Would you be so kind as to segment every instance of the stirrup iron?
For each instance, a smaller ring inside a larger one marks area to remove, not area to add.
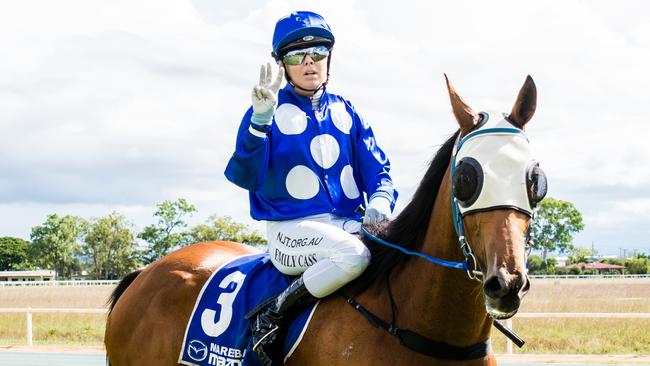
[[[257,352],[258,347],[262,346],[267,338],[272,335],[281,328],[277,325],[275,325],[272,329],[261,338],[253,345],[252,350],[255,352]]]

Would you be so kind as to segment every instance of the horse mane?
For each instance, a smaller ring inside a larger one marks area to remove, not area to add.
[[[367,228],[372,234],[389,242],[411,250],[417,250],[421,247],[425,237],[430,217],[436,198],[450,161],[454,143],[459,133],[457,130],[439,149],[432,160],[425,174],[411,200],[396,218],[388,224],[374,226]],[[387,275],[406,260],[409,256],[397,250],[379,244],[367,237],[362,237],[362,241],[370,249],[372,258],[369,266],[360,277],[353,281],[346,289],[357,295],[374,283],[385,280]]]

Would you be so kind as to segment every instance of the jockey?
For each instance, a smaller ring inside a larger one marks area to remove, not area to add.
[[[358,113],[350,102],[326,89],[329,80],[331,55],[335,39],[330,27],[320,15],[306,11],[297,11],[278,20],[273,36],[272,55],[279,65],[278,75],[273,80],[270,63],[261,67],[260,82],[252,89],[252,105],[244,115],[238,131],[235,150],[225,170],[226,177],[235,184],[249,191],[250,210],[253,220],[266,220],[271,262],[284,274],[299,277],[260,314],[253,326],[253,341],[261,345],[255,349],[263,360],[278,360],[278,348],[273,343],[282,343],[281,334],[288,318],[307,305],[334,292],[360,275],[370,263],[370,252],[356,235],[361,227],[354,209],[367,204],[363,224],[374,224],[390,218],[397,196],[391,177],[389,160],[377,144],[371,127]],[[280,90],[284,75],[288,84]]]

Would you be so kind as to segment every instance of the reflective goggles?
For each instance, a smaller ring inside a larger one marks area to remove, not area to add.
[[[323,46],[315,46],[309,48],[296,50],[288,52],[287,54],[283,56],[283,60],[284,64],[289,65],[300,65],[304,60],[305,56],[309,56],[315,63],[322,60],[329,56],[330,51],[327,47]]]

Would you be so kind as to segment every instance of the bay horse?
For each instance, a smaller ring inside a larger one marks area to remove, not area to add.
[[[531,76],[527,77],[509,115],[477,113],[460,97],[445,75],[453,112],[460,128],[444,143],[434,157],[411,201],[395,219],[381,227],[371,228],[363,239],[372,251],[373,262],[362,276],[335,294],[321,301],[300,344],[285,362],[289,365],[497,365],[489,343],[493,319],[504,319],[514,315],[530,286],[527,274],[525,249],[532,218],[532,206],[543,197],[543,175],[536,165],[531,168],[528,154],[522,157],[519,149],[528,141],[522,131],[536,110],[536,88]],[[241,255],[260,252],[255,248],[232,242],[206,242],[186,246],[125,277],[112,293],[105,335],[107,358],[113,366],[142,365],[177,366],[187,323],[200,290],[215,269]],[[433,264],[423,258],[427,256],[463,264],[460,270]],[[376,240],[394,244],[407,251],[418,251],[418,255],[412,256],[380,244]],[[522,179],[505,174],[497,174],[503,166],[527,176]],[[502,124],[487,131],[481,129],[488,117]],[[469,156],[482,143],[490,150],[482,156]],[[475,203],[477,184],[485,186]],[[482,169],[481,174],[471,174],[472,169]],[[429,352],[430,347],[439,348],[439,352]],[[481,201],[497,200],[492,205]],[[530,200],[522,204],[522,195]]]

